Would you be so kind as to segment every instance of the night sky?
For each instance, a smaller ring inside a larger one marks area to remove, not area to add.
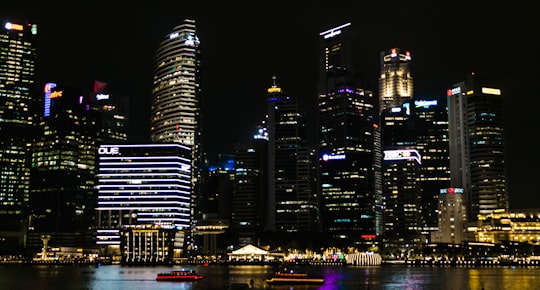
[[[107,82],[111,93],[129,98],[131,102],[131,142],[149,142],[149,116],[153,56],[161,40],[186,18],[196,19],[203,56],[202,79],[202,105],[204,141],[210,160],[220,153],[233,153],[234,144],[248,141],[254,133],[255,126],[264,118],[266,109],[266,90],[272,83],[272,76],[276,75],[278,84],[288,95],[301,99],[310,110],[307,118],[313,120],[316,106],[318,73],[319,33],[350,21],[356,34],[357,52],[354,58],[357,68],[369,82],[367,89],[377,92],[380,51],[396,47],[411,51],[415,97],[443,96],[451,85],[464,79],[469,72],[485,73],[501,77],[505,103],[508,176],[511,208],[540,208],[540,194],[534,181],[539,175],[540,158],[538,153],[540,126],[540,96],[537,88],[540,66],[537,43],[539,23],[532,9],[508,2],[491,1],[486,8],[468,1],[432,2],[418,3],[403,1],[329,1],[326,5],[314,4],[306,6],[288,1],[261,2],[252,1],[245,5],[220,1],[193,1],[199,3],[186,6],[184,1],[134,1],[128,5],[112,4],[116,1],[74,1],[67,5],[49,1],[35,5],[25,1],[12,1],[1,5],[0,16],[3,20],[37,23],[39,36],[37,72],[38,84],[50,81],[70,86],[87,87],[95,80]]]

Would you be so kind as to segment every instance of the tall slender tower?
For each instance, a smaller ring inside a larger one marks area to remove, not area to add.
[[[402,52],[399,48],[393,48],[388,51],[384,51],[380,52],[380,69],[378,105],[378,113],[376,114],[377,124],[374,131],[375,140],[376,140],[374,149],[375,185],[376,207],[377,225],[376,229],[378,234],[383,233],[383,200],[382,202],[384,177],[382,172],[383,162],[383,148],[385,144],[376,141],[384,139],[381,135],[381,130],[384,121],[381,115],[395,107],[400,107],[402,103],[412,98],[413,94],[413,81],[410,72],[410,68],[411,54],[407,51]]]
[[[201,171],[203,163],[201,141],[201,103],[200,72],[201,62],[200,58],[201,54],[199,46],[200,42],[197,34],[195,20],[186,19],[179,25],[174,28],[161,43],[155,54],[151,110],[151,141],[157,143],[178,143],[192,148],[192,183],[193,187],[192,196],[192,219],[197,218],[195,210],[195,203],[201,196],[200,192],[202,175]]]
[[[320,33],[321,50],[318,110],[321,206],[321,216],[323,232],[327,235],[325,240],[336,246],[357,246],[364,249],[370,246],[376,236],[375,223],[374,164],[375,157],[374,146],[375,114],[373,93],[358,86],[360,80],[355,78],[352,61],[353,43],[351,25],[348,23]]]
[[[509,201],[507,187],[505,159],[505,145],[503,111],[503,96],[500,79],[489,76],[479,76],[473,73],[463,81],[455,84],[447,91],[449,112],[450,162],[452,187],[463,188],[466,199],[468,221],[476,221],[478,214],[487,215],[498,209],[509,209]]]
[[[269,193],[273,197],[274,205],[274,226],[276,232],[299,233],[320,233],[319,206],[317,185],[315,153],[307,146],[307,127],[305,111],[302,103],[284,93],[277,85],[275,76],[272,87],[268,89],[268,132],[269,140],[268,157],[273,177],[269,181],[274,191]]]
[[[393,48],[388,51],[382,51],[380,54],[380,65],[381,65],[379,81],[379,114],[385,109],[401,106],[402,103],[412,98],[413,96],[413,80],[410,69],[411,63],[411,55],[409,51],[403,51],[398,48]]]
[[[35,70],[37,30],[37,25],[8,22],[3,22],[0,31],[0,221],[0,249],[13,253],[22,249],[26,228],[26,221],[30,181],[30,149],[35,110],[32,105],[36,103],[33,90]]]

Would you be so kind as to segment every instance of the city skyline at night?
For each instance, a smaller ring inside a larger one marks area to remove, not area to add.
[[[530,29],[524,17],[510,7],[498,7],[450,6],[435,8],[412,4],[400,10],[388,4],[348,4],[339,9],[294,4],[290,6],[270,5],[263,11],[244,6],[251,13],[238,13],[236,4],[226,7],[213,6],[221,13],[203,11],[203,5],[182,8],[180,13],[171,6],[140,6],[127,13],[115,8],[102,9],[88,5],[81,11],[58,15],[48,15],[38,6],[7,7],[0,16],[24,22],[36,23],[38,27],[37,86],[49,81],[83,88],[95,80],[107,82],[112,93],[129,98],[132,107],[130,138],[134,143],[149,140],[149,123],[153,56],[163,35],[188,17],[197,20],[202,52],[202,113],[204,146],[210,160],[216,155],[232,153],[234,145],[249,140],[266,111],[265,96],[272,76],[276,75],[278,84],[290,95],[300,99],[311,109],[307,119],[312,123],[317,95],[318,36],[320,32],[350,21],[354,26],[359,49],[354,57],[361,73],[376,96],[380,52],[395,47],[401,47],[411,52],[412,58],[411,74],[415,82],[414,97],[419,99],[445,95],[447,89],[473,71],[489,73],[503,79],[510,208],[540,207],[540,199],[534,196],[535,165],[540,159],[534,152],[534,130],[540,126],[540,120],[534,116],[540,104],[535,92],[532,68],[535,64],[521,60],[527,53],[526,47],[532,47],[532,40],[517,37],[513,31],[520,30],[525,33]]]

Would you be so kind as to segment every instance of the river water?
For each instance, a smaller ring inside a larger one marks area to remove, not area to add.
[[[231,285],[244,285],[252,289],[269,289],[284,290],[307,289],[371,289],[456,289],[486,290],[509,289],[540,289],[540,267],[504,267],[500,266],[488,267],[442,267],[395,265],[387,265],[366,267],[354,266],[308,266],[296,267],[294,271],[323,275],[326,281],[321,285],[273,286],[266,284],[265,279],[279,269],[272,266],[260,266],[242,265],[236,266],[218,265],[160,266],[132,266],[108,265],[97,267],[87,266],[15,265],[0,265],[0,290],[30,289],[34,290],[47,289],[125,289],[129,290],[146,289],[156,290],[167,289],[193,290],[198,289],[232,289]],[[199,281],[191,282],[159,282],[154,279],[158,273],[182,268],[191,269],[207,277]]]

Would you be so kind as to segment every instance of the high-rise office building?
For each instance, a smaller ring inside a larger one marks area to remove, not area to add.
[[[90,101],[80,89],[63,86],[52,83],[46,83],[44,87],[44,98],[43,109],[39,119],[38,128],[32,150],[32,160],[30,180],[30,208],[31,212],[29,225],[27,247],[34,250],[42,248],[41,236],[50,236],[49,246],[57,246],[89,248],[94,245],[95,208],[97,199],[95,186],[97,141],[100,132],[99,113],[91,109]]]
[[[157,144],[107,144],[98,146],[98,179],[97,186],[98,190],[97,207],[97,244],[108,248],[109,253],[119,252],[121,232],[126,229],[141,226],[150,226],[157,232],[156,227],[167,229],[174,229],[184,236],[184,231],[190,227],[191,219],[191,148],[175,143],[161,143]],[[179,245],[177,249],[182,250],[184,245]]]
[[[391,112],[391,108],[401,106],[403,102],[410,100],[413,96],[413,80],[411,74],[411,53],[397,48],[393,48],[389,50],[380,52],[380,72],[378,88],[379,91],[377,107],[376,120],[377,125],[374,130],[375,142],[374,148],[375,204],[377,221],[376,228],[377,233],[381,234],[385,231],[384,222],[384,201],[383,184],[385,183],[383,169],[383,148],[385,148],[384,139],[388,140],[389,136],[382,136],[381,129],[384,123],[382,114],[386,112]]]
[[[382,51],[380,54],[380,66],[379,89],[379,114],[384,110],[389,108],[398,107],[403,103],[413,97],[413,79],[411,75],[411,55],[409,51],[404,51],[398,48],[393,48],[388,51]]]
[[[292,233],[320,233],[319,204],[317,169],[317,160],[314,151],[308,147],[306,114],[303,104],[298,100],[286,95],[276,83],[276,79],[274,76],[272,85],[268,90],[267,99],[268,105],[267,118],[267,126],[269,141],[268,153],[269,163],[269,171],[272,171],[273,178],[269,178],[273,192],[268,193],[273,196],[274,214],[274,228],[275,232]]]
[[[172,30],[160,44],[156,52],[154,60],[154,73],[151,109],[151,140],[155,143],[178,143],[192,148],[192,181],[193,187],[192,202],[197,203],[201,197],[202,172],[204,160],[202,156],[201,137],[201,94],[200,81],[201,55],[199,38],[197,33],[195,20],[186,19]],[[195,204],[192,204],[192,219],[200,218],[202,213],[195,213]]]
[[[448,133],[448,112],[445,97],[432,97],[428,98],[416,99],[405,102],[406,109],[410,112],[410,125],[415,137],[415,147],[422,157],[422,165],[420,168],[421,196],[422,210],[422,221],[421,225],[423,234],[429,237],[429,232],[438,230],[438,215],[437,213],[440,193],[440,189],[450,187],[450,181],[449,136]]]
[[[385,247],[406,252],[406,245],[414,245],[421,242],[422,215],[421,185],[420,177],[422,157],[416,148],[416,137],[410,125],[410,116],[406,107],[397,107],[390,109],[385,109],[381,115],[381,125],[382,147],[384,155],[382,170],[383,176],[383,193],[384,225],[383,242]]]
[[[268,136],[256,135],[258,137],[253,139],[248,144],[237,144],[235,147],[234,186],[232,200],[233,204],[231,230],[236,238],[235,244],[239,246],[244,246],[248,244],[257,244],[263,233],[269,227],[268,223],[271,209],[268,195],[269,191],[268,182]],[[261,127],[262,132],[266,129]]]
[[[498,209],[508,210],[509,204],[507,185],[505,159],[505,143],[503,109],[503,94],[500,81],[496,77],[472,73],[463,81],[455,84],[447,91],[449,118],[450,156],[451,179],[452,187],[463,188],[467,207],[467,221],[475,221],[478,215],[487,215]]]
[[[377,127],[374,97],[371,91],[359,87],[360,79],[356,79],[352,61],[353,49],[353,36],[351,24],[347,23],[320,33],[321,53],[318,110],[318,144],[320,163],[321,215],[323,232],[327,235],[325,240],[332,245],[347,246],[358,246],[364,248],[371,246],[376,235],[375,222],[375,185],[374,164],[375,156],[374,146],[375,138],[374,131]]]
[[[448,124],[446,101],[441,98],[426,98],[406,101],[401,106],[383,110],[381,117],[381,129],[383,149],[385,153],[383,187],[386,240],[394,242],[402,239],[402,244],[413,243],[421,236],[423,240],[429,240],[432,231],[438,230],[438,213],[439,193],[441,188],[447,188],[450,183]],[[404,169],[399,166],[411,165]],[[404,158],[399,160],[398,155]],[[415,157],[410,159],[404,157]]]
[[[30,150],[32,142],[32,129],[34,122],[36,94],[33,90],[35,71],[37,31],[37,24],[18,23],[3,21],[0,30],[0,221],[0,252],[12,253],[22,251],[27,224],[28,206],[30,179]]]

